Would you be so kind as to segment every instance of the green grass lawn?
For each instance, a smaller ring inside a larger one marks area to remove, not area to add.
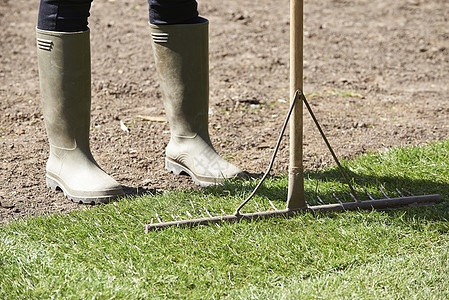
[[[199,192],[183,191],[123,199],[119,201],[66,215],[55,215],[25,220],[0,227],[0,298],[69,298],[73,299],[148,298],[180,298],[203,299],[228,297],[234,299],[268,298],[273,299],[355,298],[370,299],[384,298],[449,299],[449,140],[428,146],[391,149],[379,153],[367,155],[342,163],[360,192],[365,188],[377,197],[382,197],[376,186],[380,185],[392,196],[397,196],[395,187],[403,187],[416,194],[441,193],[444,202],[435,206],[406,208],[377,212],[361,212],[302,214],[290,219],[281,218],[194,228],[175,228],[144,234],[144,226],[159,213],[165,221],[171,219],[171,215],[181,219],[187,217],[184,212],[188,211],[196,217],[206,216],[203,207],[219,216],[221,207],[230,214],[250,192],[257,182],[231,182]],[[310,205],[318,204],[315,199],[317,194],[328,202],[335,202],[331,194],[335,191],[340,198],[349,200],[348,189],[344,184],[336,168],[305,173],[306,196]],[[269,178],[245,212],[269,209],[269,199],[280,208],[284,208],[287,191],[287,178],[283,177]]]

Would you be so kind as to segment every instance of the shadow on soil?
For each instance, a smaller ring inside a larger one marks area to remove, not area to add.
[[[157,189],[150,189],[142,187],[136,187],[124,186],[122,185],[124,196],[135,196],[152,195],[156,195],[161,193],[162,192],[155,190]]]

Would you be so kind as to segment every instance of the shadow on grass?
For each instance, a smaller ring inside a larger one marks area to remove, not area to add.
[[[449,183],[441,183],[429,180],[419,180],[396,176],[377,176],[373,175],[357,174],[353,172],[348,168],[344,168],[345,172],[349,178],[353,180],[353,184],[357,192],[359,193],[361,200],[369,200],[368,195],[363,191],[366,189],[377,199],[385,198],[379,186],[385,191],[389,197],[399,197],[400,195],[397,190],[400,190],[406,197],[408,191],[415,195],[441,194],[444,200],[446,200],[449,193]],[[338,169],[331,169],[329,170],[310,172],[305,172],[305,178],[321,182],[332,182],[347,186],[341,174]],[[349,194],[349,188],[346,189]],[[306,193],[311,191],[306,191]]]
[[[124,196],[135,196],[152,195],[156,195],[161,193],[162,192],[155,190],[157,189],[150,189],[143,187],[134,187],[122,185]]]
[[[405,207],[386,210],[387,214],[396,215],[400,212],[402,218],[408,219],[423,218],[429,220],[434,220],[447,221],[449,218],[449,183],[441,183],[423,179],[419,180],[395,176],[381,176],[358,174],[351,171],[347,168],[344,168],[346,173],[352,182],[360,200],[371,200],[365,190],[369,191],[373,198],[378,199],[384,199],[386,198],[379,187],[386,193],[388,197],[393,198],[404,196],[409,196],[408,191],[416,196],[423,195],[440,194],[443,201],[442,203],[429,206]],[[353,201],[349,193],[349,188],[343,178],[339,170],[336,168],[334,169],[314,171],[307,171],[304,173],[305,181],[305,192],[306,200],[309,206],[320,205],[317,197],[319,197],[327,204],[338,203],[335,196],[343,202],[351,202]],[[221,186],[211,187],[198,192],[205,194],[211,194],[215,196],[240,195],[242,194],[249,195],[259,182],[260,178],[256,178],[249,184],[236,180],[227,182]],[[258,198],[286,203],[288,191],[286,183],[273,185],[269,183],[264,183],[257,192]],[[266,180],[272,179],[288,181],[285,176],[273,176]],[[332,186],[337,186],[338,190],[332,190]],[[336,213],[329,212],[324,215],[332,215]],[[280,209],[286,208],[278,204]],[[331,187],[321,187],[326,185]]]

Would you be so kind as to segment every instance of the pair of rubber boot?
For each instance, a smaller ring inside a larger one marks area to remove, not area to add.
[[[50,153],[46,168],[46,181],[49,188],[62,190],[66,196],[76,202],[85,203],[106,202],[124,193],[122,187],[99,166],[92,155],[89,144],[91,95],[90,60],[90,42],[89,31],[70,33],[52,32],[37,29],[38,63],[44,120],[50,145]],[[188,173],[197,184],[203,186],[221,183],[225,179],[233,178],[242,174],[241,170],[221,158],[214,149],[210,140],[208,130],[208,101],[209,97],[208,70],[208,22],[205,20],[197,24],[175,25],[150,25],[154,56],[163,96],[164,105],[171,129],[171,137],[166,149],[166,169],[176,174]]]

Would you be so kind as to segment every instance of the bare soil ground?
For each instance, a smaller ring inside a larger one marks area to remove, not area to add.
[[[449,2],[445,0],[353,0],[322,0],[305,2],[304,65],[304,89],[336,152],[342,157],[350,157],[396,145],[423,144],[447,138],[449,131]],[[147,3],[142,0],[94,0],[90,20],[92,51],[92,123],[91,140],[92,150],[100,165],[131,192],[187,188],[196,188],[188,177],[177,177],[164,171],[164,149],[170,135],[167,122],[145,120],[141,117],[164,118],[164,113],[152,53],[147,22]],[[210,20],[210,131],[217,150],[225,157],[248,172],[259,173],[266,169],[288,106],[289,40],[289,1],[239,1],[199,0],[200,14]],[[84,208],[45,187],[45,163],[49,151],[41,112],[36,58],[35,27],[39,0],[0,0],[0,158],[0,224],[16,219],[48,213],[62,213]],[[309,116],[305,114],[305,167],[318,169],[332,162]],[[288,143],[284,141],[273,174],[286,173],[288,166]],[[122,130],[121,122],[129,131]]]

